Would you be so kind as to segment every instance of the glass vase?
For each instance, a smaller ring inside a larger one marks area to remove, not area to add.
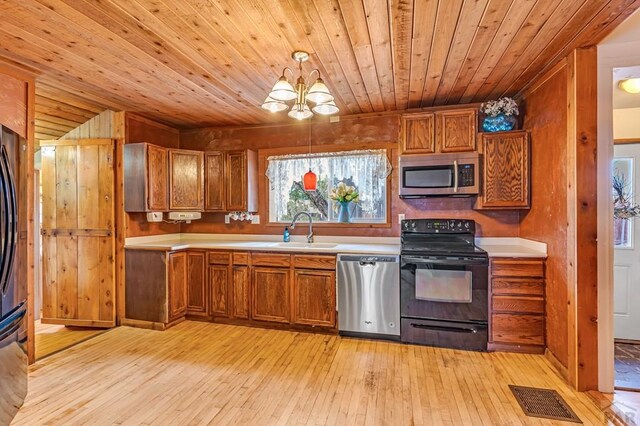
[[[495,116],[488,116],[484,118],[482,127],[485,132],[509,131],[514,129],[517,121],[517,118],[514,116],[508,116],[502,113]]]
[[[344,202],[339,202],[340,206],[338,218],[338,222],[343,223],[351,223],[350,206],[350,202],[346,201],[342,201]]]

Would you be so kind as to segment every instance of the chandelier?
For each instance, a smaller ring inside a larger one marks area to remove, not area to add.
[[[334,98],[320,76],[319,70],[315,69],[308,75],[308,79],[311,80],[311,76],[314,72],[318,74],[318,77],[309,89],[302,75],[302,63],[309,59],[309,53],[302,51],[294,51],[291,56],[294,60],[298,62],[299,74],[294,88],[285,75],[286,71],[290,71],[292,79],[295,78],[294,72],[288,67],[285,67],[281,76],[278,80],[262,105],[263,109],[273,112],[280,112],[289,109],[288,116],[299,120],[306,119],[312,117],[314,113],[322,115],[329,115],[337,113],[339,110],[334,101]],[[307,100],[314,104],[312,107],[309,106]],[[291,107],[287,102],[295,101]]]

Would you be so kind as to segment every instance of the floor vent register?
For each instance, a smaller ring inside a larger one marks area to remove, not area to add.
[[[563,399],[557,391],[553,390],[510,385],[509,386],[516,399],[526,415],[531,417],[544,418],[583,424],[579,418]]]

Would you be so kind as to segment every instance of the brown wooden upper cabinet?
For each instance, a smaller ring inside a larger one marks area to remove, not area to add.
[[[178,210],[199,211],[204,210],[204,152],[176,149],[169,149],[169,210]]]
[[[206,152],[206,164],[205,210],[213,212],[240,211],[256,212],[258,208],[257,156],[256,151],[245,150],[241,151],[219,152]]]
[[[482,193],[477,197],[476,209],[526,209],[530,207],[530,146],[528,133],[524,131],[513,131],[511,132],[481,133],[479,140],[479,150],[482,160]]]
[[[125,144],[124,148],[125,200],[125,212],[168,211],[168,164],[167,149],[146,143],[136,143],[134,144]]]
[[[436,112],[436,146],[437,152],[446,153],[476,151],[477,115],[477,111],[474,107],[470,109],[464,109],[441,111]]]
[[[476,150],[477,112],[476,108],[462,108],[464,109],[443,110],[403,114],[401,118],[401,149],[403,154],[419,154],[444,153],[472,151]]]

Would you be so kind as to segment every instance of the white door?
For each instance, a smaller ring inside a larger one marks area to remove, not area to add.
[[[614,219],[614,292],[615,338],[622,339],[640,340],[640,217],[626,220]],[[614,146],[614,157],[613,170],[614,178],[621,180],[624,186],[624,191],[634,205],[640,202],[640,144],[624,144]]]

